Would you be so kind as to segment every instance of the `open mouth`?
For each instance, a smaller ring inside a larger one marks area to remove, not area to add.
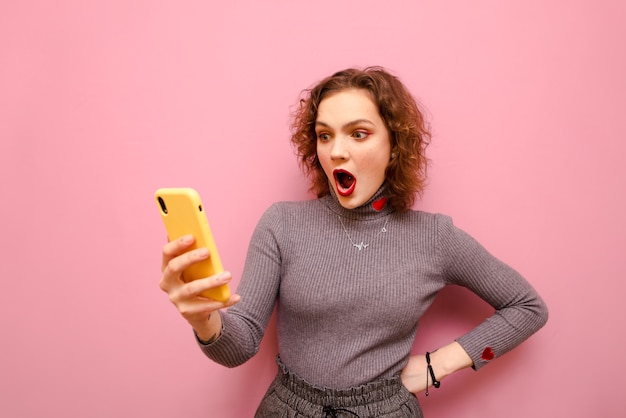
[[[353,193],[356,185],[356,178],[349,172],[345,170],[341,169],[337,169],[332,172],[334,177],[337,191],[341,196],[348,196]]]

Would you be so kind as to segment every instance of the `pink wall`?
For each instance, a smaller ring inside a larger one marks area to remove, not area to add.
[[[379,64],[395,70],[428,107],[434,129],[430,186],[419,208],[447,213],[495,253],[521,271],[536,286],[551,307],[550,323],[526,344],[479,372],[467,370],[449,378],[428,399],[419,396],[428,417],[619,417],[626,409],[622,388],[626,363],[623,355],[626,228],[624,218],[626,111],[625,8],[623,1],[425,2],[360,0],[211,2],[201,1],[157,2],[133,0],[4,2],[0,11],[0,160],[3,288],[0,294],[0,415],[7,417],[250,417],[274,372],[275,341],[271,331],[258,357],[238,369],[228,370],[204,360],[188,329],[159,288],[159,251],[165,237],[151,196],[158,186],[195,186],[203,196],[225,265],[239,278],[249,236],[259,216],[272,201],[306,198],[306,186],[287,142],[289,109],[300,90],[330,72],[347,66]],[[414,349],[420,352],[450,341],[489,311],[462,289],[448,289],[423,321]]]

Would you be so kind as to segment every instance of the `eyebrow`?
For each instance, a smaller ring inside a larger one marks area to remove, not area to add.
[[[355,125],[358,125],[364,123],[374,126],[376,125],[368,119],[356,119],[358,120],[351,121],[343,125],[342,128],[343,129],[349,128]],[[328,128],[332,127],[328,124],[322,121],[316,121],[315,124],[316,126],[320,125]]]

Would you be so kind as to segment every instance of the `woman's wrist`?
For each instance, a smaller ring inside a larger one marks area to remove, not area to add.
[[[450,344],[446,345],[435,351],[430,353],[431,365],[434,373],[438,380],[440,380],[453,373],[462,369],[472,366],[473,362],[469,356],[457,341],[455,341]]]
[[[206,320],[199,323],[191,324],[195,334],[200,343],[207,345],[215,341],[219,337],[221,333],[222,323],[221,318],[218,312],[212,312]]]

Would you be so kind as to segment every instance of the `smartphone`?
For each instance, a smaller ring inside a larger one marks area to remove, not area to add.
[[[168,240],[172,241],[186,235],[192,235],[196,238],[194,244],[190,249],[206,247],[210,253],[209,258],[188,267],[183,273],[183,280],[187,282],[208,277],[224,271],[216,246],[199,194],[193,188],[163,188],[156,191],[155,196],[159,211],[167,232]],[[230,290],[227,283],[216,288],[210,289],[202,293],[202,296],[222,302],[228,301],[230,297]]]

